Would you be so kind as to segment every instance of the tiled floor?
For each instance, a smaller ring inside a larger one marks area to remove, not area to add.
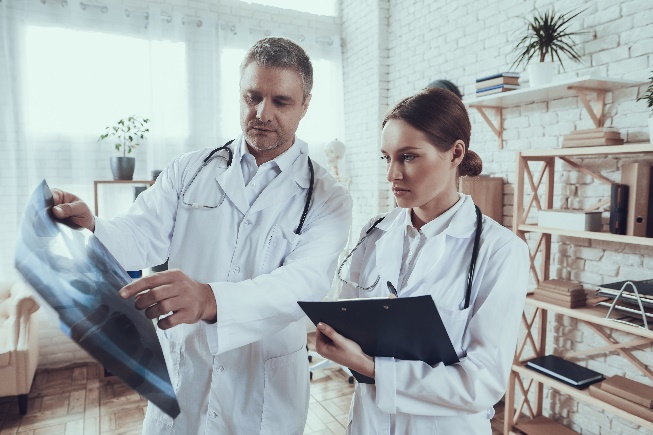
[[[20,419],[16,398],[10,397],[0,398],[0,435],[17,434],[24,435],[85,434],[140,434],[146,403],[142,398],[115,378],[101,378],[99,364],[86,364],[78,366],[37,371],[29,398],[28,413]],[[315,371],[311,385],[311,396],[305,434],[317,435],[344,434],[353,386],[347,382],[347,376],[340,370],[333,368]],[[497,419],[492,422],[494,435],[502,433],[502,406],[497,406]]]

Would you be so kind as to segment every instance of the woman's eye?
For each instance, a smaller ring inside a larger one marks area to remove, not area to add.
[[[390,156],[386,155],[382,155],[380,158],[386,162],[389,162],[390,160]]]
[[[403,160],[405,161],[409,161],[415,159],[417,156],[410,154],[404,154],[402,157]]]

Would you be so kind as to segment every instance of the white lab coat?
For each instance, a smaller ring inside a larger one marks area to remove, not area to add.
[[[211,149],[185,154],[176,159],[161,173],[153,187],[140,195],[127,215],[109,220],[97,219],[95,234],[127,270],[140,269],[162,263],[169,257],[169,268],[179,268],[192,278],[211,285],[217,301],[217,324],[186,324],[158,332],[181,413],[174,421],[151,403],[148,407],[142,432],[149,434],[302,434],[304,429],[309,401],[309,377],[306,349],[306,332],[299,300],[320,301],[330,289],[337,258],[345,245],[351,220],[351,197],[324,169],[315,163],[315,184],[310,208],[301,235],[294,234],[304,207],[310,180],[306,144],[296,139],[294,146],[302,150],[290,169],[280,173],[265,189],[250,207],[245,196],[245,188],[239,160],[240,137],[232,144],[234,163],[227,169],[226,159],[218,158],[203,169],[185,195],[185,202],[220,206],[213,209],[193,208],[182,204],[180,194]]]
[[[488,217],[483,216],[483,225],[469,308],[464,309],[466,283],[476,227],[476,216],[472,198],[463,194],[463,202],[442,234],[427,239],[404,289],[397,286],[401,266],[407,209],[393,209],[353,255],[349,281],[364,287],[371,285],[380,274],[379,283],[370,291],[358,290],[348,285],[344,286],[341,298],[389,296],[387,281],[392,282],[399,291],[399,297],[432,295],[460,361],[450,367],[439,364],[432,367],[420,361],[396,360],[392,358],[375,358],[375,384],[357,384],[351,406],[348,433],[364,435],[379,434],[491,434],[489,418],[493,415],[493,406],[504,394],[514,354],[527,288],[529,258],[526,244],[514,234]],[[361,231],[361,238],[371,225],[372,221]]]

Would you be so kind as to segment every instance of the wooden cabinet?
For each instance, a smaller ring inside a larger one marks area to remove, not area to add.
[[[557,314],[573,318],[585,325],[605,342],[605,346],[564,354],[567,359],[586,357],[607,352],[616,352],[649,379],[653,382],[653,372],[633,354],[632,349],[653,343],[653,331],[604,318],[608,310],[592,307],[570,309],[539,301],[530,296],[526,300],[527,308],[521,317],[525,328],[523,338],[518,345],[505,398],[504,434],[512,434],[521,412],[533,418],[543,414],[544,386],[553,388],[578,400],[592,405],[653,431],[653,423],[589,395],[588,390],[578,390],[525,367],[525,361],[534,357],[546,355],[547,333],[547,322]],[[530,254],[530,269],[536,284],[550,278],[551,250],[551,235],[565,236],[646,246],[653,246],[653,238],[619,235],[603,232],[576,231],[541,227],[529,220],[531,209],[552,209],[553,205],[556,161],[564,162],[574,169],[592,177],[600,183],[611,184],[615,182],[582,164],[583,158],[601,156],[623,156],[653,152],[653,143],[521,151],[516,154],[516,175],[514,203],[513,231],[525,240],[530,233],[534,248]],[[477,109],[496,134],[502,148],[502,108],[577,95],[597,128],[602,127],[604,120],[603,111],[605,92],[625,86],[633,86],[639,83],[619,80],[582,78],[570,82],[554,84],[540,89],[526,89],[465,101],[469,106]],[[629,333],[627,341],[621,342],[612,334],[613,330]],[[585,208],[587,212],[609,204],[609,198]],[[485,110],[495,110],[498,122],[491,121]],[[596,93],[595,108],[589,103],[588,93]],[[522,398],[516,403],[517,392]]]

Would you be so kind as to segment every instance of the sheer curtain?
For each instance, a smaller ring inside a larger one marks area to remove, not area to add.
[[[0,278],[14,276],[13,260],[16,232],[26,199],[40,180],[45,178],[50,185],[72,191],[93,204],[93,179],[112,179],[108,159],[117,153],[111,142],[96,142],[104,127],[133,114],[149,118],[150,137],[132,154],[136,159],[135,179],[150,179],[152,169],[161,169],[174,157],[185,151],[213,145],[217,142],[217,93],[219,75],[217,69],[219,52],[216,16],[209,14],[188,16],[178,12],[163,14],[155,5],[146,9],[93,5],[78,1],[2,0],[0,4],[0,154],[2,158],[0,197],[6,209],[0,215]]]

